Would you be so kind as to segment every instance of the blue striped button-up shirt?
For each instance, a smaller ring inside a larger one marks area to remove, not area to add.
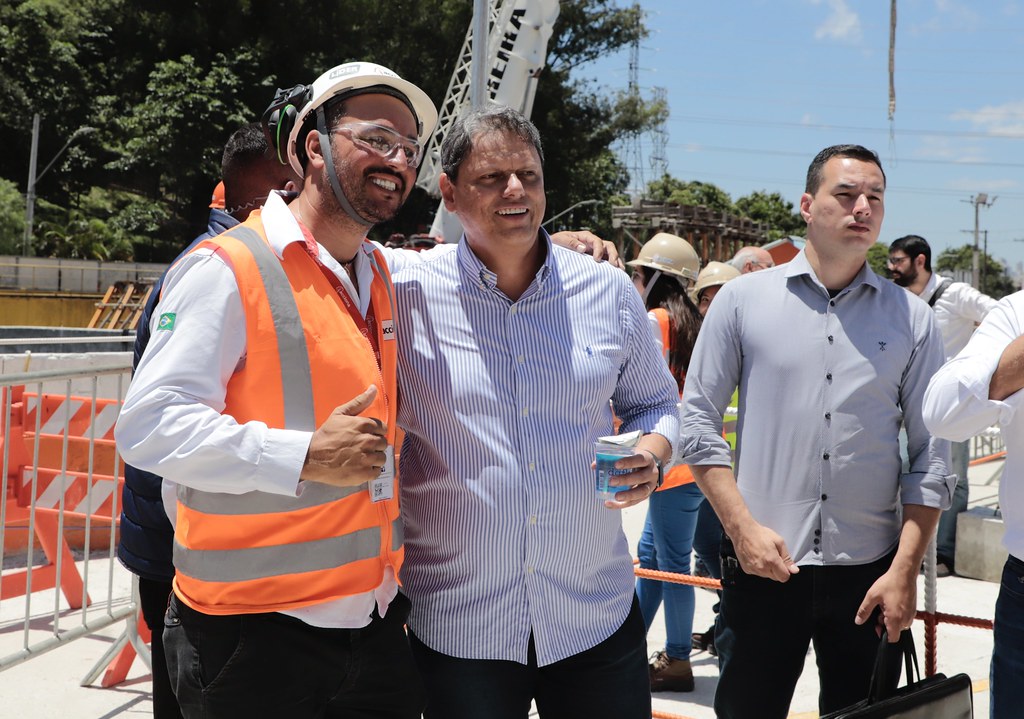
[[[407,553],[401,579],[414,607],[408,623],[419,639],[437,651],[461,658],[510,660],[525,664],[532,631],[538,663],[544,666],[597,645],[617,630],[629,613],[635,579],[619,512],[605,508],[595,493],[593,440],[613,432],[612,400],[624,431],[657,432],[674,442],[678,434],[676,386],[651,339],[645,308],[627,276],[618,269],[553,245],[543,234],[548,256],[529,288],[514,302],[496,288],[496,279],[463,240],[456,251],[437,255],[395,274],[395,285],[401,314],[399,328],[400,426],[407,432],[401,451],[400,480]]]

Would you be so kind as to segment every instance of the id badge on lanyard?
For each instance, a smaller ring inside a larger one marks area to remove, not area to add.
[[[371,501],[376,502],[393,499],[394,495],[395,466],[394,457],[394,447],[389,445],[386,450],[386,459],[384,464],[381,468],[379,477],[367,483]]]

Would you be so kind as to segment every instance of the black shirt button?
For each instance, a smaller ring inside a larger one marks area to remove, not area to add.
[[[830,454],[827,452],[823,454],[823,458],[826,462],[827,461],[830,459]]]
[[[829,382],[830,381],[833,379],[832,373],[830,372],[826,374],[826,378]]]
[[[828,339],[829,344],[833,344],[834,342],[834,337],[830,335],[827,339]]]
[[[821,496],[821,500],[823,501],[827,501],[828,497],[827,494],[822,494]]]
[[[831,414],[830,412],[826,412],[824,416],[825,419],[827,420],[831,420]]]

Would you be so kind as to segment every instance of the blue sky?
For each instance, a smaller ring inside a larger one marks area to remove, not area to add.
[[[755,190],[777,191],[798,206],[807,165],[821,147],[851,141],[878,151],[887,175],[886,214],[880,238],[885,243],[905,234],[920,234],[931,243],[935,257],[945,248],[973,243],[974,209],[970,198],[984,192],[996,201],[979,212],[981,230],[988,230],[988,252],[1017,272],[1024,271],[1024,0],[898,0],[895,64],[895,113],[889,122],[889,0],[641,0],[651,34],[640,47],[638,83],[647,98],[656,86],[665,88],[670,110],[666,151],[669,173],[680,179],[712,182],[736,199]],[[628,51],[579,69],[611,91],[629,87]],[[646,159],[653,145],[644,137],[641,152]]]

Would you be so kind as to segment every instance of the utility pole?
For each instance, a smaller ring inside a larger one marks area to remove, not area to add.
[[[40,126],[40,113],[34,113],[33,128],[30,155],[30,163],[26,195],[26,213],[25,228],[23,240],[23,256],[30,256],[30,246],[34,220],[35,191],[37,178],[36,174],[38,151],[38,142]]]
[[[980,235],[979,220],[979,209],[981,206],[990,207],[998,197],[993,196],[990,201],[987,193],[978,193],[968,201],[974,206],[974,243],[972,259],[972,284],[975,288],[980,290],[981,277],[980,276],[980,259],[979,255],[980,251],[979,244]]]
[[[33,130],[30,154],[30,163],[26,195],[26,219],[23,243],[23,256],[29,256],[34,222],[34,208],[36,197],[36,186],[39,180],[49,171],[64,152],[79,137],[96,131],[94,127],[82,126],[75,130],[65,143],[38,175],[36,171],[38,154],[38,145],[40,126],[40,113],[35,113],[33,123]]]

